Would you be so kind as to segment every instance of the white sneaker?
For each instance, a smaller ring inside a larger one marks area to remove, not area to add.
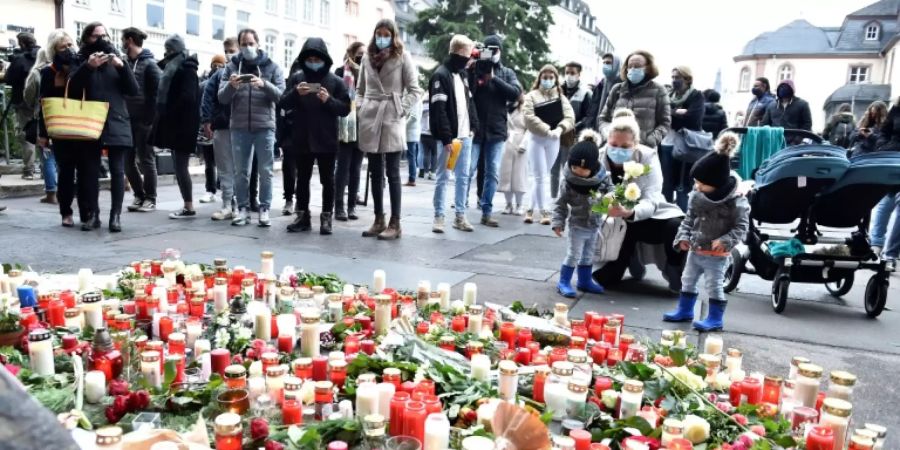
[[[434,219],[432,231],[439,234],[444,233],[444,230],[445,222],[443,217],[435,217]]]
[[[516,216],[523,216],[525,213],[524,207],[520,205],[516,207],[513,214]]]
[[[514,209],[512,205],[508,203],[502,213],[504,215],[511,215],[514,213]]]
[[[251,213],[249,209],[240,209],[237,215],[234,216],[232,220],[232,226],[244,226],[249,224],[252,222],[252,218]]]
[[[212,220],[216,221],[229,220],[233,219],[235,215],[233,210],[229,208],[224,208],[218,211],[217,211],[212,214]]]
[[[200,197],[199,202],[202,203],[214,203],[218,201],[218,200],[215,194],[211,193],[206,193],[204,196]]]
[[[271,225],[269,210],[268,209],[260,208],[258,220],[258,227],[270,227]]]

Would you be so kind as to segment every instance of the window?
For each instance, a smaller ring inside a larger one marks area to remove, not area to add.
[[[110,36],[110,41],[114,43],[120,43],[121,41],[121,29],[110,28],[108,32]]]
[[[186,34],[196,36],[200,35],[200,0],[186,0],[187,9],[186,18]]]
[[[284,62],[283,66],[286,70],[290,68],[294,59],[294,54],[295,40],[292,36],[285,39],[284,44]]]
[[[314,0],[304,0],[304,5],[303,18],[305,21],[312,22],[314,17]]]
[[[276,36],[269,34],[264,37],[264,52],[271,57],[275,55]]]
[[[88,0],[74,0],[74,4],[79,6],[88,7],[90,6],[90,1]]]
[[[879,38],[879,26],[876,24],[870,24],[866,28],[865,40],[869,41],[878,40]]]
[[[330,0],[320,0],[320,24],[328,24],[330,21]]]
[[[249,28],[250,17],[250,13],[245,11],[240,11],[240,9],[237,13],[237,32],[235,33],[235,37],[241,30]]]
[[[122,13],[121,1],[119,0],[110,0],[110,11],[116,13]]]
[[[80,37],[82,34],[86,25],[88,25],[84,22],[75,22],[75,27],[76,31],[75,36],[76,39],[80,39]]]
[[[743,67],[740,73],[739,86],[739,92],[746,92],[750,90],[751,82],[751,73],[749,67]]]
[[[297,0],[285,0],[285,16],[290,19],[297,19]]]
[[[794,72],[793,67],[789,64],[784,64],[779,68],[778,75],[778,81],[792,80],[794,76]]]
[[[165,28],[164,0],[147,0],[146,10],[147,20],[147,26],[151,28],[161,29]]]
[[[266,12],[274,14],[277,13],[277,0],[266,0],[265,2]]]
[[[849,81],[850,84],[858,84],[867,83],[870,81],[869,76],[869,66],[851,66],[850,70]]]
[[[225,6],[217,5],[213,5],[212,30],[212,38],[218,40],[224,40],[225,36],[225,18],[227,10]]]
[[[346,15],[355,17],[359,15],[359,0],[345,0],[345,5]],[[406,2],[403,2],[402,5],[406,5]],[[407,9],[402,9],[405,11]]]

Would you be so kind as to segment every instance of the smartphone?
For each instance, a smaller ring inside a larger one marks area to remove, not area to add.
[[[249,83],[253,79],[253,75],[249,74],[244,74],[246,75],[240,75],[238,78],[239,81],[243,83]]]
[[[320,90],[321,84],[319,83],[307,83],[307,86],[311,92],[318,92],[319,88]]]

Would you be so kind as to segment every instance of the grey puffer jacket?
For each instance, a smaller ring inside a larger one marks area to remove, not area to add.
[[[646,80],[639,84],[634,85],[627,81],[619,83],[612,87],[599,119],[599,129],[602,135],[607,136],[607,129],[611,123],[615,111],[620,108],[627,108],[633,110],[640,129],[640,144],[654,149],[671,129],[672,121],[670,106],[669,95],[664,86],[652,80]]]
[[[553,213],[551,227],[554,229],[558,228],[564,230],[566,226],[584,229],[598,229],[600,225],[600,215],[593,212],[592,208],[597,202],[591,195],[579,192],[571,187],[570,183],[589,189],[594,192],[603,193],[608,192],[611,186],[607,172],[601,168],[598,174],[594,177],[589,179],[576,176],[572,173],[567,163],[564,172],[564,178],[560,184],[559,193]]]
[[[231,110],[230,123],[230,129],[248,131],[274,130],[276,126],[276,104],[280,99],[285,86],[285,80],[281,68],[266,55],[264,51],[258,50],[259,54],[253,64],[244,60],[243,56],[239,54],[232,58],[221,77],[218,93],[219,102],[224,105],[230,105]],[[233,88],[229,82],[232,74],[242,75],[247,74],[256,76],[264,80],[264,86],[260,88],[253,88],[250,83],[243,83],[237,88]]]
[[[694,191],[690,193],[688,209],[676,235],[673,246],[677,247],[680,241],[688,241],[695,250],[711,250],[713,240],[719,240],[725,247],[729,251],[744,240],[748,231],[750,222],[749,216],[750,208],[748,200],[737,191],[741,179],[733,173],[731,191],[721,200],[715,201],[699,191]]]

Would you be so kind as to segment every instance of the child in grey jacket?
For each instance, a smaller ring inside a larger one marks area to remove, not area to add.
[[[560,237],[568,224],[568,248],[566,258],[561,268],[557,291],[566,298],[576,298],[576,292],[571,285],[571,279],[577,268],[577,289],[590,293],[601,294],[605,289],[591,278],[592,262],[600,225],[600,216],[591,210],[595,203],[594,194],[608,192],[610,184],[608,175],[602,168],[599,159],[599,134],[589,129],[582,132],[578,143],[571,148],[560,186],[551,224],[554,232]]]
[[[689,252],[682,276],[682,290],[676,310],[664,314],[664,321],[680,322],[693,320],[693,309],[698,296],[697,284],[701,275],[705,277],[709,299],[709,315],[703,320],[693,322],[693,327],[702,331],[722,330],[723,316],[727,302],[723,287],[728,256],[733,248],[745,239],[749,226],[749,201],[738,190],[739,178],[731,173],[730,160],[740,141],[736,134],[728,132],[721,135],[715,145],[715,150],[696,162],[690,172],[695,181],[695,190],[690,194],[687,213],[682,222],[673,245],[681,250]]]

